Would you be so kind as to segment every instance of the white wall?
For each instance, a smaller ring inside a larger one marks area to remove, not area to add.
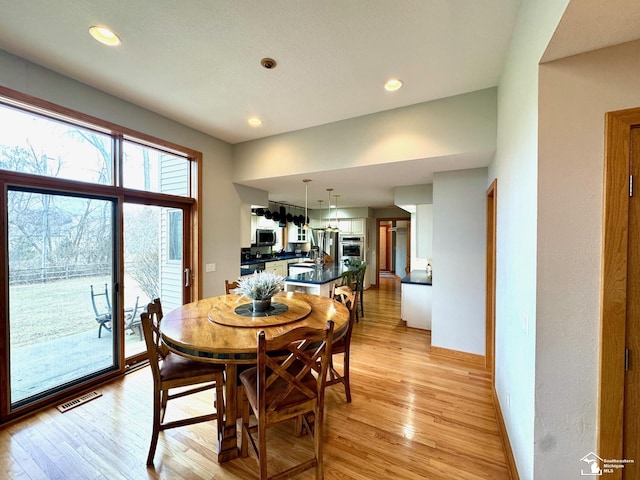
[[[539,153],[537,326],[535,439],[538,446],[535,455],[535,478],[568,478],[576,475],[577,467],[573,460],[597,449],[597,402],[600,316],[599,312],[604,142],[604,113],[611,111],[640,106],[640,90],[637,85],[640,74],[640,40],[542,65],[540,69],[540,108]]]
[[[569,0],[523,0],[498,90],[498,127],[496,156],[489,170],[487,187],[494,178],[498,178],[497,199],[497,245],[495,385],[520,478],[526,480],[534,479],[534,450],[546,447],[534,445],[535,392],[536,330],[536,312],[537,202],[538,63]],[[551,476],[536,478],[575,478],[575,473],[567,477],[555,471]],[[566,465],[570,464],[574,459],[565,458]],[[560,402],[564,394],[557,396]]]
[[[483,152],[491,156],[495,150],[496,120],[496,88],[491,88],[470,93],[364,116],[234,145],[233,152],[235,167],[233,180],[239,182],[255,179],[315,172],[420,159],[440,165],[442,161],[439,157],[458,155],[463,162],[464,154]]]
[[[432,332],[431,345],[443,348],[484,355],[485,337],[486,215],[485,211],[487,168],[435,173],[433,185],[433,275]]]
[[[115,97],[0,50],[0,85],[139,131],[202,152],[203,156],[203,190],[201,198],[203,211],[202,222],[202,260],[201,271],[204,272],[204,263],[217,263],[217,272],[203,273],[203,296],[209,296],[224,293],[224,279],[236,279],[239,274],[240,219],[238,214],[240,207],[240,200],[231,180],[231,145]]]

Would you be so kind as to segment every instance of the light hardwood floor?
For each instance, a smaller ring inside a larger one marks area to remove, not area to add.
[[[509,479],[506,462],[490,392],[490,379],[485,371],[429,358],[430,332],[406,328],[400,320],[400,282],[396,279],[382,278],[379,289],[365,291],[365,316],[355,326],[352,343],[352,404],[346,404],[342,386],[327,388],[324,453],[325,479],[429,479],[440,480],[471,479]],[[213,458],[217,440],[214,424],[203,424],[166,431],[160,434],[154,469],[147,469],[145,463],[151,431],[151,375],[147,366],[98,389],[103,396],[62,414],[53,407],[4,428],[0,433],[0,469],[11,479],[242,479],[257,478],[257,464],[254,457],[236,459],[220,465]],[[291,461],[306,457],[313,447],[308,437],[296,438],[293,434],[293,424],[286,423],[268,431],[270,473],[284,469]],[[212,393],[206,391],[197,398],[188,397],[183,404],[169,404],[168,415],[193,414],[208,408]],[[312,469],[300,475],[300,479],[315,479]]]

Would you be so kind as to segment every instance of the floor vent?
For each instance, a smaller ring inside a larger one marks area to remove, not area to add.
[[[61,413],[65,412],[90,401],[101,396],[102,394],[96,391],[92,391],[81,396],[64,403],[57,406],[57,408]]]

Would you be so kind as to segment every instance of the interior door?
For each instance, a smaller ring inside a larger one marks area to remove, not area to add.
[[[637,191],[629,198],[629,233],[627,287],[627,312],[625,337],[626,359],[626,370],[624,384],[624,417],[623,440],[623,455],[625,459],[635,459],[636,463],[632,464],[625,464],[623,471],[623,479],[636,479],[640,474],[640,469],[637,464],[640,459],[640,431],[638,419],[640,414],[640,267],[640,195]],[[636,181],[640,179],[640,128],[634,128],[631,132],[630,170]]]

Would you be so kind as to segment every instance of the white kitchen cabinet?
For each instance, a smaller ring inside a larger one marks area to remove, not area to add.
[[[351,219],[351,231],[350,233],[354,234],[363,235],[365,232],[365,219]]]
[[[286,277],[288,273],[288,261],[284,260],[276,261],[265,262],[265,271],[269,271],[281,276]]]
[[[309,234],[308,236],[309,231],[302,228],[302,226],[298,227],[291,223],[288,228],[288,243],[299,242],[303,242],[305,243],[309,241]]]
[[[432,304],[432,285],[402,283],[401,288],[401,319],[406,321],[408,327],[431,330]]]
[[[338,222],[339,228],[341,233],[350,234],[362,235],[365,233],[365,229],[364,225],[365,223],[365,219],[340,219]]]

